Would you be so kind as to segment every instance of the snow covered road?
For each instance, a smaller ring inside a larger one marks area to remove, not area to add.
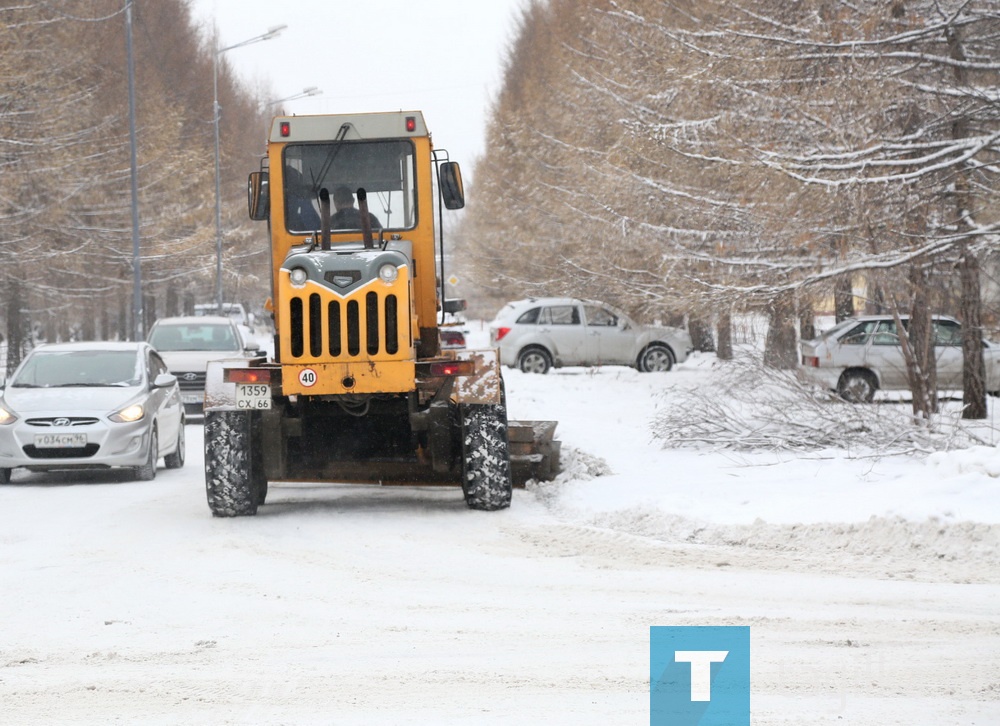
[[[267,504],[254,519],[213,520],[204,499],[200,425],[188,425],[188,464],[179,471],[160,469],[154,482],[133,482],[117,474],[31,474],[19,471],[0,494],[0,723],[73,724],[647,724],[650,625],[750,625],[754,724],[1000,724],[1000,577],[996,504],[996,479],[980,468],[912,460],[886,462],[770,460],[663,450],[648,436],[648,422],[667,385],[708,375],[696,365],[671,374],[644,376],[628,370],[560,371],[548,376],[507,375],[512,418],[559,418],[568,471],[555,483],[516,492],[511,510],[495,513],[469,512],[456,490],[272,484]]]

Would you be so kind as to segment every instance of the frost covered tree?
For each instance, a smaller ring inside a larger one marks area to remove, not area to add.
[[[29,318],[44,338],[127,336],[132,292],[132,258],[124,3],[120,0],[70,0],[58,3],[29,1],[0,6],[0,236],[0,293],[8,301],[17,292],[21,304],[4,306],[8,316]],[[162,305],[171,289],[211,298],[214,272],[214,204],[211,45],[191,21],[189,7],[181,0],[133,3],[133,30],[137,83],[137,121],[143,293]],[[223,182],[226,228],[238,230],[243,218],[245,173],[255,166],[263,122],[258,97],[241,86],[224,63],[220,66],[220,102],[223,106]],[[267,260],[257,260],[262,277],[266,277]],[[226,258],[237,255],[227,243]],[[9,282],[22,280],[17,291]]]
[[[529,6],[491,122],[489,150],[476,169],[464,234],[484,251],[469,277],[491,277],[497,290],[602,292],[634,311],[683,311],[694,319],[711,313],[723,322],[732,310],[767,310],[784,331],[795,312],[831,306],[840,317],[852,313],[856,286],[865,288],[869,309],[917,314],[960,311],[967,331],[966,415],[981,415],[982,376],[973,369],[981,352],[978,258],[996,244],[998,14],[1000,0],[873,0],[856,4],[836,1],[555,0]],[[780,367],[794,364],[795,335],[772,335],[767,358]],[[923,297],[913,295],[918,270],[930,270],[936,287]],[[917,367],[923,376],[933,376],[930,364]],[[515,260],[498,253],[516,248]]]

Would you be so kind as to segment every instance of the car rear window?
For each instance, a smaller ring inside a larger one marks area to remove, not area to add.
[[[517,324],[536,324],[538,321],[540,308],[536,307],[531,309],[530,309],[516,319]]]
[[[879,321],[866,321],[859,323],[838,339],[841,344],[848,345],[862,345],[866,344],[871,334],[877,326]]]
[[[826,339],[832,336],[836,336],[844,330],[856,323],[856,319],[847,319],[838,323],[832,327],[822,332],[819,337],[822,339]]]

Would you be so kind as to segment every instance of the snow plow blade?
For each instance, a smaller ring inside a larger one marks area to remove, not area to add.
[[[508,421],[508,434],[513,486],[523,488],[530,479],[545,481],[553,479],[560,470],[559,458],[561,442],[554,440],[554,435],[557,421]]]

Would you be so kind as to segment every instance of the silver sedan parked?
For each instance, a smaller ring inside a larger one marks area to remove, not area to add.
[[[137,480],[154,479],[158,460],[163,457],[167,468],[181,468],[185,458],[184,413],[177,381],[157,352],[146,342],[90,342],[40,345],[31,351],[6,383],[0,399],[0,483],[9,483],[12,469],[44,470],[125,467],[132,469]]]
[[[670,371],[674,364],[686,361],[693,347],[691,339],[687,332],[678,328],[646,326],[635,323],[623,313],[603,303],[571,298],[533,298],[509,303],[504,306],[490,325],[491,343],[500,350],[501,364],[534,373],[547,373],[551,367],[619,365],[634,367],[643,372]]]
[[[890,315],[872,315],[845,319],[813,340],[800,342],[802,359],[798,369],[800,378],[837,392],[844,400],[856,403],[872,401],[877,391],[904,391],[910,388],[905,359],[895,318]],[[959,321],[945,316],[933,316],[931,323],[938,386],[939,390],[961,390],[963,386],[962,330]],[[985,364],[987,391],[994,392],[1000,391],[1000,348],[995,343],[985,342],[983,352]],[[908,326],[909,316],[900,316],[905,330]]]

